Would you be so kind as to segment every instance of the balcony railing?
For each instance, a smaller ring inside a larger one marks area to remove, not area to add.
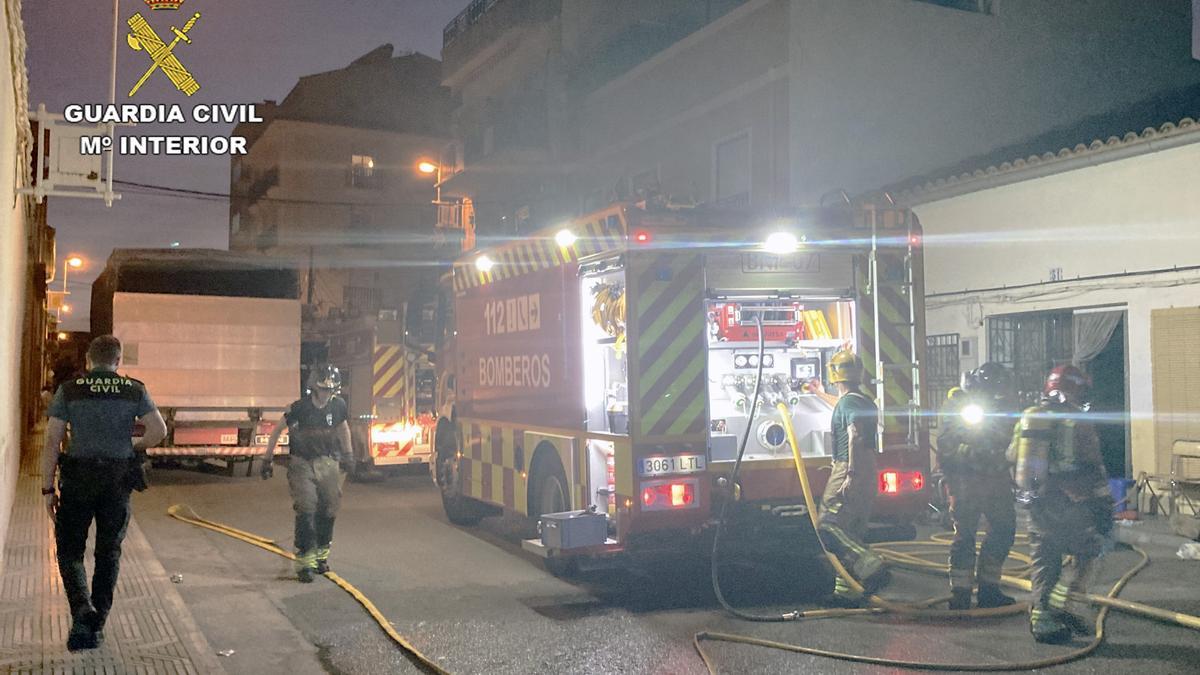
[[[443,48],[452,43],[454,39],[475,23],[493,6],[501,0],[474,0],[451,21],[446,26],[443,31]]]

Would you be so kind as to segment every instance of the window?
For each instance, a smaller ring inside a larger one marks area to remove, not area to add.
[[[952,9],[985,14],[993,14],[993,0],[915,0],[917,1]]]
[[[927,352],[926,359],[927,369],[924,375],[928,387],[930,412],[937,413],[945,402],[950,389],[958,385],[960,380],[960,335],[954,334],[927,335]],[[935,413],[931,418],[931,427],[937,427],[938,418]]]
[[[368,188],[376,186],[376,178],[375,161],[372,156],[364,155],[352,155],[350,178],[350,185],[354,187],[361,187]]]
[[[714,202],[719,205],[736,207],[750,205],[750,135],[748,131],[716,144],[714,150]]]
[[[1034,403],[1042,390],[1046,376],[1053,367],[1071,362],[1074,350],[1073,333],[1073,314],[1069,311],[1062,311],[999,316],[988,319],[988,360],[1000,363],[1010,368],[1013,374],[1022,403]]]

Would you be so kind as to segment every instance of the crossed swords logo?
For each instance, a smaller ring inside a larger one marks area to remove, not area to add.
[[[152,64],[127,95],[133,97],[154,72],[161,69],[178,90],[189,96],[199,90],[200,85],[174,54],[174,49],[181,41],[191,45],[192,40],[186,35],[196,24],[201,15],[197,11],[181,29],[172,26],[171,30],[176,37],[168,46],[139,13],[135,13],[127,22],[132,32],[126,36],[129,47],[135,51],[146,51],[151,60]]]

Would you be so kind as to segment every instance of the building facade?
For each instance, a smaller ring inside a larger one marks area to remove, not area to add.
[[[301,293],[313,316],[336,314],[370,314],[385,308],[399,308],[407,278],[424,271],[439,241],[436,235],[435,177],[418,171],[418,163],[436,159],[447,138],[448,92],[440,86],[440,62],[420,54],[393,55],[391,45],[384,45],[340,70],[304,77],[280,104],[264,103],[264,123],[242,126],[236,132],[250,137],[249,153],[231,162],[230,248],[288,258],[302,271]]]
[[[1182,0],[1132,4],[1118,0],[1042,2],[1035,0],[755,0],[699,2],[614,3],[591,0],[476,0],[444,31],[444,83],[456,93],[454,143],[444,155],[443,193],[474,200],[479,232],[514,233],[550,223],[611,201],[657,194],[676,202],[771,207],[815,204],[844,192],[852,195],[1032,137],[1068,121],[1200,80],[1200,64],[1190,58],[1189,2]]]
[[[1101,432],[1109,475],[1167,474],[1182,442],[1200,440],[1200,344],[1194,339],[1200,327],[1200,194],[1193,185],[1200,162],[1200,124],[1189,118],[1153,128],[1103,137],[1061,150],[1056,147],[946,179],[926,182],[901,195],[901,200],[913,206],[924,227],[928,327],[932,358],[940,349],[963,370],[994,360],[1012,367],[1028,399],[1036,395],[1049,367],[1071,362],[1084,368],[1093,379],[1093,409],[1105,414]]]

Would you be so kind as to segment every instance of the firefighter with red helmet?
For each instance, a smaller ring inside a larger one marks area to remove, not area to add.
[[[1086,375],[1073,365],[1054,367],[1046,381],[1041,403],[1024,411],[1009,448],[1014,460],[1019,503],[1028,507],[1031,519],[1030,533],[1033,551],[1031,631],[1037,642],[1062,643],[1075,634],[1091,634],[1091,625],[1068,609],[1071,592],[1082,592],[1095,559],[1101,554],[1105,541],[1113,526],[1113,503],[1107,487],[1097,434],[1086,418],[1085,398],[1090,382]],[[1064,556],[1074,557],[1074,572],[1068,577],[1064,575]]]
[[[877,444],[878,409],[873,400],[861,391],[863,368],[861,360],[851,350],[843,349],[832,356],[827,367],[829,380],[839,391],[832,417],[833,455],[831,474],[822,497],[818,533],[825,548],[835,555],[868,592],[873,592],[887,583],[889,576],[883,560],[861,541],[866,530],[876,492],[875,463]],[[838,575],[831,604],[848,607],[862,605],[864,598]]]
[[[345,475],[353,466],[353,459],[346,401],[336,395],[342,384],[341,372],[332,365],[322,364],[311,369],[308,380],[308,396],[293,403],[271,433],[261,473],[262,480],[273,477],[272,457],[277,443],[284,430],[288,432],[290,450],[287,477],[295,515],[294,542],[296,550],[295,563],[298,581],[311,584],[315,576],[328,571],[334,523],[340,506],[342,485]]]
[[[1018,409],[1013,382],[1008,370],[1001,364],[989,362],[964,375],[961,389],[950,395],[946,406],[942,433],[938,439],[936,456],[950,492],[950,512],[954,527],[954,536],[949,559],[951,592],[950,609],[965,610],[970,608],[973,589],[978,584],[977,607],[989,608],[1011,605],[1016,601],[999,590],[1002,567],[1014,542],[1016,523],[1010,468],[1007,451]],[[988,522],[988,534],[976,555],[976,533],[981,517]]]

